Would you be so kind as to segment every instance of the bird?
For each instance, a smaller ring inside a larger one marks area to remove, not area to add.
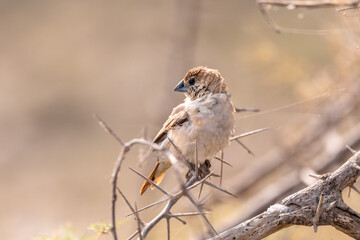
[[[195,163],[202,164],[207,163],[220,151],[229,145],[230,139],[234,132],[234,118],[235,108],[231,101],[227,86],[223,78],[218,70],[201,66],[190,69],[185,76],[175,87],[174,91],[185,93],[185,98],[184,102],[175,107],[161,129],[154,138],[153,143],[159,144],[161,148],[169,151],[177,158],[190,163],[194,165]],[[170,160],[165,157],[159,157],[155,166],[148,177],[151,180],[156,184],[160,184],[166,172],[171,166]],[[146,180],[141,187],[140,192],[141,196],[146,191],[151,184]],[[155,187],[151,186],[152,190]]]

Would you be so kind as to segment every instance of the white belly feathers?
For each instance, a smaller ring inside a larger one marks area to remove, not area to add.
[[[213,94],[209,94],[201,98],[192,101],[187,99],[185,102],[185,109],[190,117],[189,121],[178,127],[176,127],[170,131],[169,137],[181,151],[180,155],[172,146],[167,145],[176,157],[183,158],[195,164],[196,152],[197,152],[199,164],[207,159],[210,160],[218,152],[229,144],[229,139],[233,131],[234,127],[233,107],[228,94],[218,93]]]

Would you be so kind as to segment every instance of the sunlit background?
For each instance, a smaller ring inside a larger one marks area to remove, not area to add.
[[[95,232],[88,229],[90,224],[110,223],[110,178],[113,166],[121,146],[100,127],[92,115],[96,113],[104,119],[123,141],[142,136],[145,126],[149,139],[153,138],[173,108],[185,98],[182,94],[173,92],[173,88],[190,68],[201,65],[219,69],[228,84],[234,104],[238,107],[252,107],[262,109],[264,113],[237,113],[236,118],[236,134],[271,126],[268,131],[241,140],[253,152],[254,157],[235,142],[225,150],[225,160],[232,164],[233,168],[225,167],[223,187],[231,191],[233,176],[241,170],[261,159],[267,152],[292,139],[291,134],[284,130],[296,123],[302,125],[314,118],[321,118],[317,107],[328,99],[324,93],[345,95],[349,84],[340,77],[351,71],[358,56],[357,39],[348,22],[333,9],[317,10],[268,9],[277,24],[287,28],[320,30],[326,30],[327,34],[319,35],[309,34],[275,33],[260,12],[254,0],[204,1],[87,1],[0,1],[0,227],[1,239],[19,240],[45,236],[52,236],[68,226],[80,236],[96,236]],[[156,157],[152,155],[142,167],[138,165],[139,153],[138,148],[131,152],[120,172],[119,185],[131,202],[141,207],[162,197],[157,190],[138,196],[142,180],[128,169],[129,165],[147,175],[153,165]],[[320,227],[316,235],[311,227],[291,227],[276,234],[268,239],[351,239],[330,227]],[[247,199],[246,195],[236,200],[226,197],[206,206],[215,212],[208,217],[216,227]],[[205,225],[200,217],[185,218],[188,224],[184,226],[172,219],[172,239],[186,239],[202,232]],[[124,216],[130,211],[120,198],[117,213],[120,224],[118,231],[121,239],[126,239],[136,228],[135,220]],[[163,222],[151,232],[148,239],[164,239],[166,230]],[[163,186],[170,190],[177,186],[171,174],[167,174]],[[144,212],[141,216],[146,222],[160,211],[159,207]],[[173,211],[189,211],[194,210],[185,199]],[[360,197],[353,193],[348,201],[359,204]],[[204,194],[210,203],[213,191],[206,189]],[[220,165],[214,161],[213,167],[218,173]],[[357,123],[355,119],[346,126]],[[211,179],[218,185],[219,179]],[[100,239],[110,239],[110,235]]]

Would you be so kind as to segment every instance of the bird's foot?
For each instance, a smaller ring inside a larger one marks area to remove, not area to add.
[[[200,181],[202,179],[210,173],[210,169],[211,165],[210,161],[207,158],[205,161],[198,166],[198,170],[197,177]],[[196,171],[194,163],[190,163],[191,171],[190,168],[186,175],[186,179],[189,180],[193,176],[193,172],[195,172]]]

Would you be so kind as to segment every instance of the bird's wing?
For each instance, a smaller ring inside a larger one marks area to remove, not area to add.
[[[162,128],[158,133],[154,139],[153,142],[158,144],[162,142],[167,136],[168,131],[173,128],[177,126],[181,126],[181,125],[189,120],[188,118],[188,114],[185,110],[185,104],[181,104],[176,107],[173,110],[167,121],[164,124]]]

